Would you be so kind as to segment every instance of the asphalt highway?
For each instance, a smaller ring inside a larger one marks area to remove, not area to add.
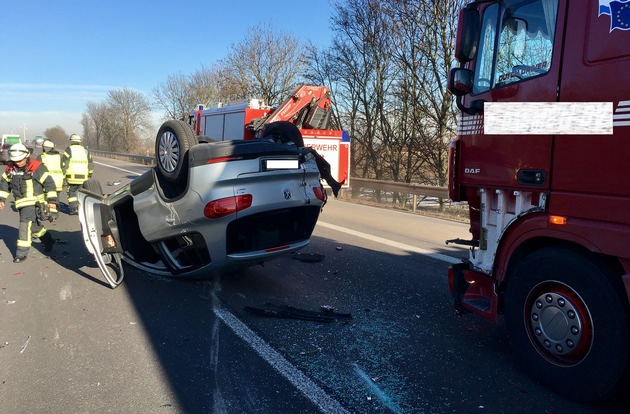
[[[116,289],[110,289],[84,246],[77,216],[68,216],[66,207],[58,220],[48,226],[57,243],[49,255],[36,240],[25,263],[13,264],[18,214],[8,206],[0,216],[0,411],[10,413],[501,413],[580,414],[630,412],[630,404],[618,401],[581,405],[555,395],[524,374],[509,349],[505,328],[471,315],[454,316],[446,279],[447,266],[467,256],[465,248],[444,244],[445,239],[468,238],[466,224],[330,199],[324,208],[310,244],[296,256],[286,256],[228,277],[194,281],[159,277],[125,267],[125,281]],[[95,177],[100,180],[105,193],[111,193],[149,167],[97,157]],[[328,307],[352,317],[325,322],[255,315],[245,308],[263,308],[269,304],[313,311]]]

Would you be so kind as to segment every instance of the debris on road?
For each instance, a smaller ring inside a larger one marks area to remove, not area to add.
[[[22,346],[19,352],[21,354],[25,351],[30,341],[31,337],[30,334],[26,339],[25,343]]]
[[[320,353],[322,350],[322,348],[320,347],[314,347],[316,348],[306,351],[302,351],[298,353],[301,355],[312,355]]]
[[[298,260],[302,262],[309,263],[314,263],[323,261],[326,255],[314,253],[296,253],[293,255],[293,259]]]
[[[352,319],[351,314],[341,313],[336,313],[333,307],[331,311],[312,311],[295,308],[287,305],[274,305],[269,303],[265,303],[263,308],[258,308],[247,306],[243,309],[247,312],[260,316],[283,318],[289,318],[306,320],[320,322],[331,322],[335,320],[347,320]]]

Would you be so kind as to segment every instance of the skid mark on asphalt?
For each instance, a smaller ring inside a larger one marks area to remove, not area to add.
[[[380,237],[361,232],[360,232],[336,225],[323,222],[319,220],[316,225],[330,229],[345,233],[353,236],[362,238],[371,241],[383,244],[403,250],[420,254],[442,261],[453,264],[460,263],[462,260],[458,258],[451,257],[431,250],[420,248],[402,243],[397,242]]]
[[[349,412],[334,399],[330,396],[309,378],[294,366],[237,318],[219,305],[214,305],[213,310],[214,314],[220,319],[238,336],[251,346],[253,350],[257,353],[278,372],[282,375],[320,410],[324,413],[339,414],[349,414]]]

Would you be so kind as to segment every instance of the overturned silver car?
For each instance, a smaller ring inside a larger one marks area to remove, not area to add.
[[[122,282],[124,274],[122,261],[153,274],[179,277],[206,278],[218,273],[227,273],[272,259],[280,255],[296,251],[307,245],[327,197],[313,153],[307,148],[298,147],[289,139],[276,141],[261,139],[212,142],[208,139],[198,139],[187,124],[181,121],[166,121],[159,130],[156,139],[156,166],[112,194],[104,196],[99,182],[92,179],[87,181],[79,192],[79,214],[84,240],[110,285],[115,287]],[[292,126],[282,126],[290,135]]]

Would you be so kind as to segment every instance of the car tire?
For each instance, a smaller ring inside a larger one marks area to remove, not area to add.
[[[158,173],[167,181],[173,183],[177,181],[184,166],[186,157],[189,149],[193,146],[197,144],[197,140],[191,127],[183,121],[177,120],[169,120],[162,125],[157,134],[155,144],[155,152],[157,168]]]
[[[628,379],[630,332],[630,319],[627,301],[623,296],[625,290],[621,281],[601,260],[589,253],[566,247],[553,247],[534,252],[517,264],[508,281],[505,302],[505,321],[512,348],[521,365],[532,376],[557,393],[576,401],[589,401],[605,399],[612,396],[624,386]]]
[[[103,195],[102,187],[100,183],[97,179],[91,178],[87,180],[82,184],[83,188],[91,192],[96,194]]]

